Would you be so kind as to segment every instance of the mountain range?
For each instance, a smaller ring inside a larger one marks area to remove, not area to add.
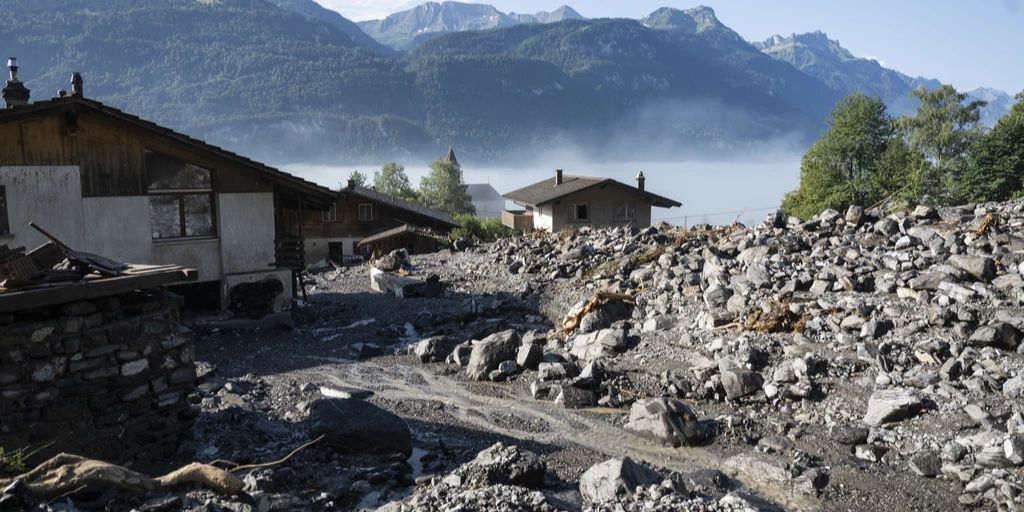
[[[380,20],[359,21],[358,26],[367,34],[376,40],[397,50],[409,50],[429,39],[448,33],[466,31],[496,29],[526,23],[554,23],[571,19],[580,20],[584,17],[567,5],[553,11],[529,14],[504,13],[490,5],[446,1],[425,3],[408,10],[392,14]]]
[[[84,72],[86,95],[220,145],[273,163],[427,159],[455,143],[462,158],[480,162],[536,159],[548,151],[576,148],[593,158],[631,160],[695,153],[733,154],[781,142],[800,150],[819,134],[835,101],[853,90],[879,94],[898,112],[913,108],[906,93],[918,85],[933,86],[939,82],[912,78],[851,54],[822,34],[794,35],[751,44],[720,21],[710,8],[660,9],[641,19],[585,19],[570,8],[528,15],[501,12],[491,6],[453,3],[429,4],[376,21],[377,33],[309,0],[0,0],[0,46],[22,62],[21,76],[39,100],[66,86],[72,70]],[[985,90],[974,92],[991,100],[990,117],[1013,102],[1004,92]]]

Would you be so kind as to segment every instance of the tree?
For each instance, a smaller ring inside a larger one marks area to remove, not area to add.
[[[998,120],[994,128],[979,140],[968,152],[967,167],[961,178],[958,188],[959,195],[963,200],[972,202],[1001,201],[1024,195],[1024,90],[1016,96],[1017,101],[1010,111]]]
[[[357,170],[355,170],[349,175],[348,180],[359,186],[365,186],[367,180],[367,176],[363,173]]]
[[[438,159],[431,163],[431,171],[421,179],[419,190],[419,197],[422,205],[447,212],[453,215],[463,213],[475,214],[475,210],[463,179],[462,169],[450,162],[442,159]]]
[[[377,171],[374,175],[374,188],[380,192],[411,201],[417,201],[417,196],[416,192],[412,187],[409,179],[405,172],[403,165],[392,162],[384,165],[381,170]]]
[[[885,104],[881,99],[860,94],[852,94],[839,102],[830,116],[827,131],[802,158],[800,184],[798,189],[786,195],[783,202],[784,209],[799,217],[808,218],[827,208],[842,210],[853,204],[867,205],[883,198],[892,191],[887,186],[900,171],[891,159],[905,156],[890,147],[897,143],[898,139],[893,119],[886,112]]]
[[[929,164],[921,167],[914,181],[919,188],[913,193],[922,203],[939,204],[949,204],[957,200],[955,186],[966,166],[968,150],[985,133],[979,124],[981,108],[987,103],[979,100],[964,103],[968,97],[948,84],[933,90],[922,88],[916,90],[911,94],[920,100],[920,104],[914,116],[901,118],[898,124],[905,129],[910,147],[923,155]]]

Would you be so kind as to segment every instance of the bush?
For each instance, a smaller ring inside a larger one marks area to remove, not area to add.
[[[453,238],[470,238],[486,242],[492,242],[501,239],[510,237],[514,235],[515,231],[511,228],[501,223],[500,219],[494,218],[488,218],[482,219],[470,214],[458,214],[454,216],[455,221],[459,223],[460,227],[452,231]]]

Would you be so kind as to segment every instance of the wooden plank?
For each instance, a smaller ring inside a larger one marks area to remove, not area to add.
[[[95,280],[82,283],[36,289],[30,289],[0,293],[0,314],[38,308],[103,297],[172,284],[195,281],[198,276],[197,271],[178,267],[141,275],[129,275]]]

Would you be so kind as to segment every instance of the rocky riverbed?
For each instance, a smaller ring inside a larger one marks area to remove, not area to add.
[[[387,262],[415,279],[435,275],[447,286],[439,296],[403,299],[371,291],[367,265],[316,272],[307,303],[256,330],[229,330],[217,323],[193,321],[203,382],[193,402],[200,411],[193,437],[181,452],[189,460],[243,464],[285,461],[247,472],[245,493],[231,499],[198,491],[131,502],[110,498],[106,506],[155,510],[666,510],[1017,510],[1023,508],[1024,446],[1024,202],[872,215],[862,210],[828,211],[807,222],[775,214],[756,226],[587,230],[516,238],[487,245]]]

